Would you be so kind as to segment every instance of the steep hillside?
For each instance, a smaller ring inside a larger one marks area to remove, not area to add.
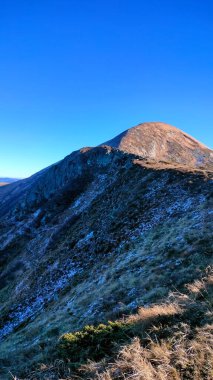
[[[81,328],[89,323],[99,323],[117,319],[124,314],[135,313],[140,306],[147,307],[160,302],[164,302],[170,291],[176,289],[183,291],[185,284],[200,279],[205,271],[212,263],[212,173],[210,169],[210,155],[206,155],[200,169],[192,158],[188,167],[186,163],[186,151],[183,161],[175,160],[176,154],[167,162],[151,158],[147,159],[139,155],[109,146],[104,145],[94,148],[87,148],[74,152],[63,160],[25,180],[20,181],[0,189],[0,299],[1,303],[0,338],[0,357],[1,379],[9,378],[8,371],[21,376],[40,362],[47,362],[57,358],[56,345],[61,334]]]

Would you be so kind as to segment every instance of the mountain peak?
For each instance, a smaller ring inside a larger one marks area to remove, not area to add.
[[[155,161],[163,161],[171,163],[182,164],[192,167],[213,167],[213,152],[204,145],[189,135],[177,128],[168,124],[161,122],[144,122],[123,132],[111,140],[104,143],[105,144],[123,151],[141,156],[145,158],[154,160]]]

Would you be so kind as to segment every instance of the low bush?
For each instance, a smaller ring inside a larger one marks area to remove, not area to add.
[[[81,363],[85,361],[89,358],[94,360],[98,360],[104,356],[112,353],[114,342],[120,342],[124,341],[128,339],[128,324],[121,321],[117,321],[113,322],[110,321],[106,324],[100,324],[96,326],[90,325],[85,326],[81,331],[74,332],[65,334],[60,338],[58,347],[60,356],[64,358],[69,359],[73,364],[77,364]]]
[[[99,360],[107,356],[112,356],[115,352],[115,342],[117,346],[128,342],[135,336],[142,338],[144,338],[144,333],[148,327],[155,323],[160,322],[165,325],[172,318],[179,314],[180,310],[177,305],[168,305],[158,305],[148,308],[140,308],[137,314],[128,316],[124,319],[118,320],[113,322],[111,321],[105,324],[100,324],[96,326],[90,325],[85,326],[82,330],[75,332],[67,333],[62,336],[59,341],[58,348],[60,357],[69,362],[71,366],[78,367],[89,359],[90,360]]]

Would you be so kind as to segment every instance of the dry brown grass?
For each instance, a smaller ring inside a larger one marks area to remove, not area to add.
[[[109,365],[103,370],[100,365],[97,366],[92,363],[85,368],[90,374],[91,379],[107,380],[124,379],[128,379],[133,378],[137,380],[179,380],[188,379],[199,380],[203,379],[210,380],[213,378],[213,346],[212,329],[209,325],[204,328],[197,331],[196,338],[190,341],[183,333],[176,340],[158,342],[150,341],[150,345],[146,348],[142,346],[139,338],[135,338],[132,343],[124,347],[120,352],[115,363]]]
[[[138,322],[139,322],[144,325],[145,328],[147,326],[146,325],[151,323],[155,321],[160,317],[169,317],[180,313],[182,311],[181,310],[178,304],[172,303],[170,304],[154,305],[150,307],[147,308],[143,307],[139,308],[138,313],[134,314],[129,317],[128,316],[127,322],[134,324]]]
[[[146,323],[151,320],[155,324],[159,317],[165,316],[166,317],[177,315],[188,311],[187,322],[180,322],[166,327],[157,325],[152,327],[152,331],[150,331],[149,342],[144,345],[143,339],[134,338],[131,343],[122,347],[113,363],[103,361],[99,363],[90,362],[81,369],[86,372],[87,379],[106,380],[131,379],[140,380],[213,380],[213,327],[211,323],[213,315],[212,308],[212,296],[213,274],[211,268],[208,268],[206,276],[202,279],[186,286],[187,290],[187,294],[175,293],[171,294],[169,298],[174,303],[166,305],[157,305],[147,309],[141,308],[137,314],[129,317],[131,321]],[[203,326],[199,327],[194,326],[194,319],[193,310],[201,313],[203,320]],[[205,318],[209,319],[210,323],[205,323]],[[165,338],[161,338],[164,334],[164,330],[166,330]],[[192,305],[195,309],[191,309]]]

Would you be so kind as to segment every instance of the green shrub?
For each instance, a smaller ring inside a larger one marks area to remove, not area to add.
[[[78,364],[86,361],[86,359],[97,360],[101,359],[103,356],[111,354],[113,349],[113,345],[115,341],[118,342],[126,341],[128,338],[128,324],[120,321],[112,322],[110,321],[106,324],[100,324],[97,326],[89,325],[85,326],[82,330],[72,333],[67,333],[62,336],[59,341],[59,353],[64,359],[68,360],[74,364]]]

